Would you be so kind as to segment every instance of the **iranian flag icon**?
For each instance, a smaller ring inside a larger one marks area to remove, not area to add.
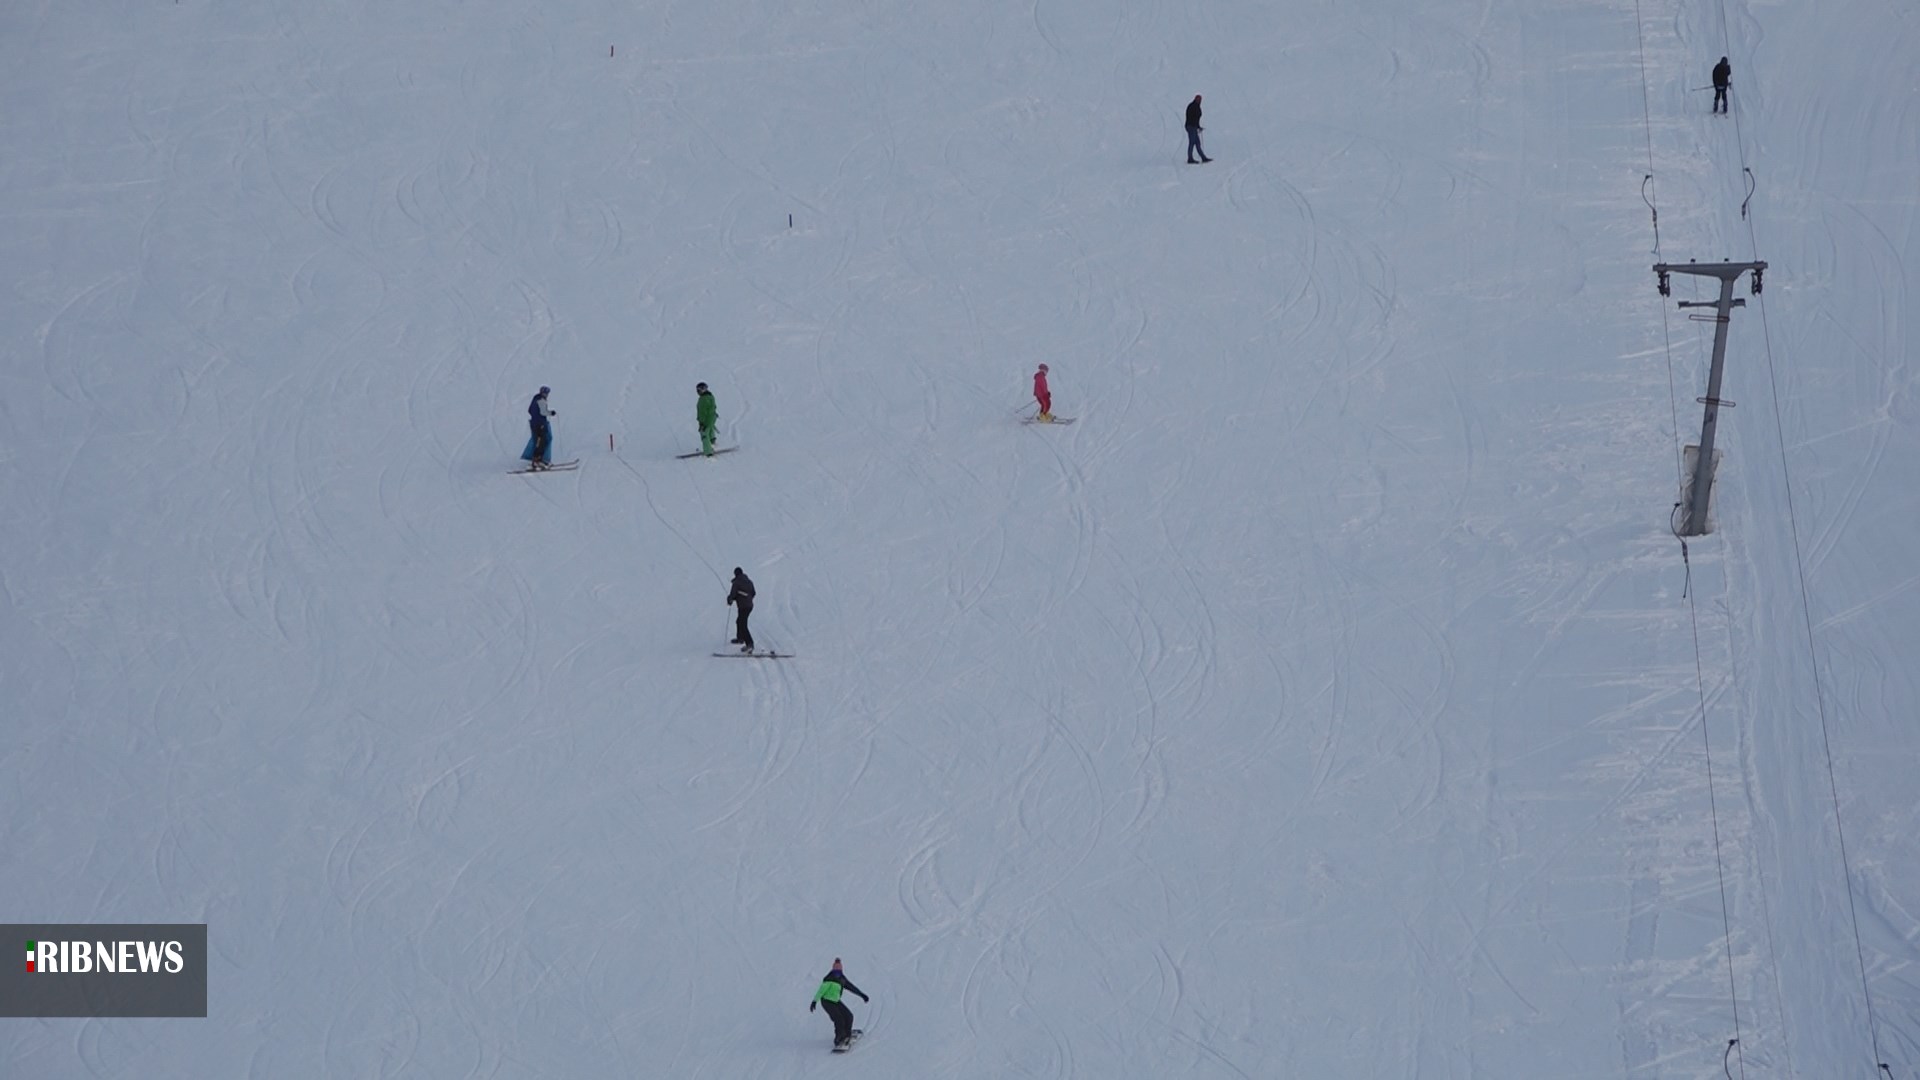
[[[36,942],[29,940],[26,944],[26,973],[34,973],[36,970],[35,964],[36,946]]]

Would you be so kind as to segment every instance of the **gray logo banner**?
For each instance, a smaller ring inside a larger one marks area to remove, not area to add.
[[[207,1014],[207,924],[95,924],[0,924],[0,959],[11,952],[12,960],[0,960],[0,1017],[48,1018],[89,1017],[205,1018]]]

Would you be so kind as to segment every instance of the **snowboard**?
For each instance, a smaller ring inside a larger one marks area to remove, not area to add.
[[[1068,417],[1060,417],[1056,416],[1052,421],[1041,421],[1036,418],[1027,418],[1022,421],[1026,424],[1043,426],[1052,425],[1066,425],[1074,423],[1076,418]]]
[[[846,1053],[859,1041],[863,1034],[862,1029],[855,1028],[851,1030],[851,1035],[847,1046],[835,1046],[831,1049],[833,1053]]]
[[[702,451],[696,451],[689,453],[676,455],[676,459],[687,459],[705,456]],[[732,452],[738,449],[737,445],[732,447],[716,448],[714,451],[714,456]]]
[[[781,653],[769,650],[757,650],[753,652],[717,652],[710,654],[717,658],[767,658],[771,659],[792,658],[795,654],[787,653]]]
[[[564,462],[558,462],[541,469],[536,469],[531,466],[514,470],[510,470],[510,474],[516,475],[542,472],[563,471],[570,471],[578,468],[580,464],[579,458]]]

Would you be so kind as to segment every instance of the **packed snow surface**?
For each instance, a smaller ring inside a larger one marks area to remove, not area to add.
[[[1920,409],[1916,402],[1920,22],[1904,4],[1215,0],[222,2],[15,2],[0,8],[0,503],[0,919],[208,923],[213,958],[206,1020],[0,1020],[0,1072],[21,1077],[1714,1078],[1914,1078],[1920,1068],[1920,567]],[[1768,261],[1730,323],[1713,534],[1680,542],[1669,527],[1711,357],[1713,281],[1679,275],[1663,300],[1653,263]],[[859,1050],[839,1059],[807,1001],[835,955],[871,997]],[[514,477],[529,397],[546,383],[570,474]],[[757,581],[754,635],[792,660],[724,660],[732,567]],[[697,380],[713,384],[727,457],[691,460]],[[1069,426],[1020,425],[1040,361]],[[1211,165],[1187,167],[1181,110],[1200,93]],[[1729,55],[1732,114],[1708,114],[1707,71]]]

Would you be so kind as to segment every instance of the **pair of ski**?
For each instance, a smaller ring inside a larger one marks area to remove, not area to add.
[[[772,650],[760,651],[715,652],[710,655],[717,658],[762,658],[773,659],[792,658],[794,654],[777,652]]]
[[[1040,420],[1037,416],[1024,418],[1022,422],[1029,425],[1068,425],[1074,423],[1076,418],[1068,417],[1056,417],[1048,421]]]
[[[573,471],[580,466],[579,458],[564,462],[558,462],[539,468],[529,466],[509,471],[514,475],[521,475],[533,473]],[[715,456],[733,452],[739,448],[735,446],[716,449],[711,455],[707,455],[700,451],[676,455],[676,459],[687,459],[704,456]]]
[[[510,471],[511,474],[518,475],[534,473],[572,471],[578,468],[580,464],[579,458],[568,461],[554,463],[539,467],[535,467],[531,465]]]

